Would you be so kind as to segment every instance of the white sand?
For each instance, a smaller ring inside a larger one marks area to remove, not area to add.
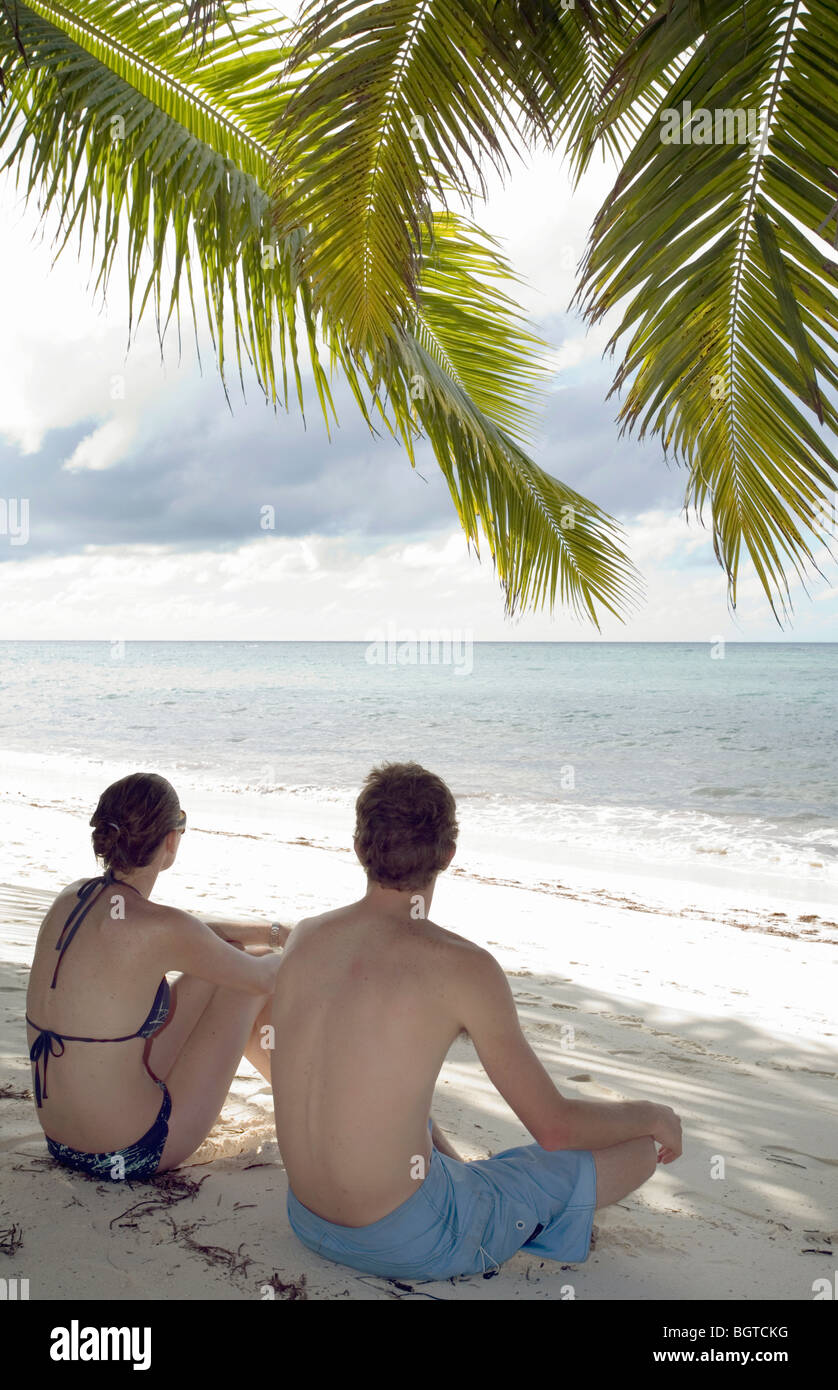
[[[270,1087],[244,1062],[220,1121],[191,1163],[155,1183],[116,1187],[59,1169],[47,1156],[31,1097],[23,1018],[27,973],[39,921],[56,890],[75,877],[94,872],[87,821],[100,789],[127,768],[87,768],[9,757],[0,780],[0,833],[5,848],[0,899],[0,1275],[29,1279],[30,1298],[360,1298],[811,1299],[813,1280],[833,1274],[838,1226],[837,923],[817,890],[808,899],[804,886],[695,884],[625,865],[607,870],[499,857],[497,847],[464,835],[456,868],[439,881],[433,918],[493,950],[510,975],[525,1031],[564,1094],[606,1099],[650,1098],[674,1106],[683,1119],[686,1153],[623,1203],[596,1214],[596,1246],[584,1264],[561,1267],[520,1253],[496,1276],[404,1287],[330,1264],[299,1245],[285,1219],[286,1180],[273,1135]],[[177,783],[190,823],[176,867],[159,881],[157,897],[200,913],[292,920],[361,895],[364,880],[349,848],[351,827],[336,806],[292,803],[277,797],[214,795]],[[490,1085],[469,1043],[454,1046],[436,1087],[435,1116],[466,1157],[480,1157],[530,1137]]]

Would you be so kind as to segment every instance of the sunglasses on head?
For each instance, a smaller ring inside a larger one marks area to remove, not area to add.
[[[176,826],[173,828],[179,831],[181,835],[185,833],[187,817],[185,811],[182,810]]]

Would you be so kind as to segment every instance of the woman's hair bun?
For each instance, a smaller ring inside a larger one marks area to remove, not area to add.
[[[110,868],[120,872],[125,872],[148,864],[165,835],[177,827],[181,812],[178,798],[170,783],[157,774],[134,773],[111,785],[102,795],[90,821],[94,853]]]

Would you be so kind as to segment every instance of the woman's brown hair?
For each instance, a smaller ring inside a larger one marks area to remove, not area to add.
[[[356,802],[356,851],[369,879],[385,887],[402,891],[422,888],[446,866],[456,842],[458,830],[455,801],[446,784],[437,776],[415,763],[391,763],[372,769]]]
[[[95,854],[114,872],[125,872],[147,865],[163,838],[178,826],[182,813],[177,795],[169,782],[160,775],[149,773],[135,773],[125,777],[108,787],[102,795],[90,822],[93,828],[92,841]]]

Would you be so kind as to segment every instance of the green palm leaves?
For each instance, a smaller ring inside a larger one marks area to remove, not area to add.
[[[534,139],[564,144],[578,173],[601,142],[625,159],[621,173],[594,226],[578,298],[590,321],[620,311],[612,345],[629,336],[614,388],[624,388],[623,426],[657,434],[688,470],[687,504],[711,513],[715,545],[735,604],[742,557],[748,554],[776,613],[788,611],[788,576],[814,565],[816,542],[827,540],[837,465],[826,438],[836,425],[836,255],[825,239],[838,194],[838,77],[833,60],[838,24],[831,0],[639,0],[324,0],[307,6],[296,31],[247,6],[86,0],[72,5],[0,3],[0,66],[6,82],[0,144],[43,205],[59,207],[65,231],[90,226],[103,281],[123,245],[140,311],[151,297],[162,329],[199,282],[222,373],[230,328],[240,371],[247,353],[269,398],[287,397],[289,365],[302,403],[301,334],[325,416],[333,409],[321,353],[344,374],[367,421],[380,418],[413,458],[417,437],[429,439],[470,543],[488,545],[510,609],[560,601],[595,622],[632,604],[638,585],[613,520],[538,468],[526,451],[534,404],[546,379],[542,344],[526,327],[509,293],[515,278],[495,244],[448,204],[481,194],[485,161],[499,167]],[[750,112],[761,119],[758,141],[746,139]]]
[[[626,332],[632,334],[614,386],[629,386],[621,414],[625,426],[658,433],[688,467],[687,503],[710,508],[716,552],[726,571],[734,603],[743,551],[748,553],[775,612],[788,612],[788,573],[803,575],[815,561],[814,543],[832,536],[837,464],[826,437],[837,425],[834,389],[838,384],[838,258],[822,238],[838,193],[838,71],[833,60],[838,33],[835,7],[817,0],[770,0],[744,6],[724,0],[697,8],[686,0],[677,0],[653,17],[617,68],[604,121],[629,111],[642,91],[647,121],[593,230],[579,296],[593,322],[620,300],[624,315],[611,344]]]
[[[537,109],[536,94],[522,78],[514,26],[499,10],[494,20],[481,0],[445,7],[457,40],[472,46],[463,60],[445,32],[421,25],[441,4],[373,6],[362,21],[331,5],[317,34],[329,50],[329,62],[305,58],[305,44],[291,52],[286,27],[246,6],[190,6],[204,32],[199,44],[184,23],[184,5],[85,0],[74,5],[24,4],[0,8],[0,57],[10,96],[0,120],[0,143],[43,207],[58,206],[65,234],[90,226],[103,283],[120,245],[127,249],[132,303],[153,301],[162,332],[186,296],[195,315],[197,278],[223,374],[226,330],[231,324],[240,371],[246,351],[268,396],[287,395],[288,364],[303,399],[298,337],[304,331],[322,410],[333,410],[322,352],[343,372],[368,422],[375,411],[413,457],[416,438],[429,438],[470,544],[487,544],[510,609],[558,598],[594,621],[632,601],[638,586],[615,525],[600,510],[544,473],[521,449],[534,385],[543,378],[541,349],[500,287],[512,274],[495,247],[473,225],[430,207],[425,189],[464,188],[468,172],[479,178],[479,149],[503,161],[497,123],[505,110]],[[420,104],[427,114],[429,65],[444,116],[404,128],[404,112]],[[374,32],[362,55],[344,69],[340,55],[372,16]],[[485,111],[480,82],[492,84],[492,101]],[[457,84],[469,76],[471,91],[461,96]]]
[[[480,155],[488,155],[497,165],[505,164],[500,125],[518,118],[525,72],[510,36],[492,22],[483,0],[396,0],[371,6],[362,0],[331,0],[307,6],[287,76],[298,82],[278,129],[277,217],[281,225],[301,225],[310,229],[305,264],[316,298],[345,324],[349,343],[357,349],[382,346],[396,317],[413,312],[420,280],[422,227],[429,222],[429,192],[464,191],[481,178]]]
[[[240,368],[243,342],[266,389],[275,392],[273,336],[275,323],[296,370],[298,297],[294,270],[295,240],[273,247],[267,184],[270,153],[240,114],[256,88],[268,128],[280,110],[269,67],[276,62],[277,31],[254,19],[233,38],[228,32],[215,40],[207,88],[197,81],[193,38],[185,31],[181,5],[137,7],[119,0],[77,5],[15,4],[16,36],[0,13],[0,47],[9,95],[0,120],[0,147],[43,209],[55,208],[59,213],[65,247],[71,234],[89,226],[101,284],[105,285],[119,246],[127,253],[131,305],[138,301],[140,315],[151,297],[162,332],[185,296],[195,311],[195,278],[201,283],[208,321],[223,373],[225,358],[225,322],[229,311]],[[322,393],[328,390],[321,367],[316,378]],[[315,323],[309,310],[306,327],[313,340]],[[227,103],[217,100],[218,88],[231,94]]]

